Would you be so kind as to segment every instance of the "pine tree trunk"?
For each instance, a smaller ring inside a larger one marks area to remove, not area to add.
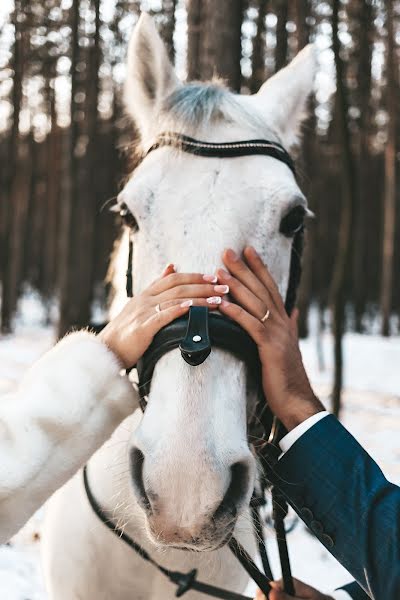
[[[257,92],[266,79],[265,59],[266,45],[266,17],[269,0],[259,0],[258,12],[256,24],[257,28],[253,43],[252,56],[252,73],[250,86],[252,94]]]
[[[13,68],[14,72],[12,96],[13,111],[8,152],[8,172],[5,203],[3,209],[4,229],[5,233],[4,240],[4,251],[1,258],[2,264],[2,291],[1,314],[1,333],[9,333],[12,328],[12,321],[16,307],[18,292],[18,280],[17,275],[13,270],[17,266],[11,255],[16,241],[13,237],[21,211],[18,205],[19,177],[21,177],[19,153],[20,140],[19,131],[20,117],[22,102],[22,87],[27,39],[30,32],[23,30],[27,20],[22,18],[26,8],[26,0],[16,0],[13,18],[15,33]]]
[[[79,261],[83,258],[76,253],[76,240],[79,233],[79,198],[78,170],[79,166],[76,152],[79,133],[79,127],[76,114],[77,110],[76,99],[78,76],[77,67],[79,59],[79,25],[80,17],[79,13],[80,0],[73,0],[70,10],[71,44],[71,105],[70,109],[71,121],[66,156],[68,167],[65,184],[65,197],[62,204],[60,243],[59,280],[60,296],[60,315],[58,327],[58,332],[61,337],[74,325],[82,325],[90,321],[87,307],[83,310],[80,304],[79,287],[76,277],[76,272],[79,267]]]
[[[368,229],[368,221],[370,217],[369,195],[370,183],[370,161],[369,140],[371,125],[371,107],[370,103],[371,89],[371,70],[372,52],[374,36],[373,11],[372,2],[365,1],[356,5],[359,10],[357,14],[359,35],[358,49],[354,57],[357,61],[357,85],[359,97],[359,107],[360,111],[359,128],[358,173],[358,194],[356,210],[354,237],[354,253],[353,290],[356,331],[361,333],[363,329],[362,320],[365,313],[369,282],[368,278],[369,250],[367,237]]]
[[[340,54],[341,47],[338,34],[339,20],[340,0],[334,0],[332,18],[332,37],[336,71],[337,86],[336,97],[336,110],[341,146],[342,199],[341,208],[341,216],[338,245],[330,294],[333,317],[334,347],[334,363],[335,367],[332,399],[334,415],[339,416],[341,405],[341,398],[343,379],[343,350],[342,343],[345,325],[346,285],[349,275],[349,267],[351,266],[354,213],[356,198],[356,189],[355,168],[351,145],[351,138],[348,121],[348,105],[345,67]]]
[[[188,44],[187,63],[188,81],[201,79],[199,56],[200,57],[201,34],[202,26],[202,0],[190,0],[188,3],[187,13],[188,31]]]
[[[174,38],[175,26],[176,22],[175,15],[177,0],[163,0],[162,6],[163,8],[164,24],[161,30],[161,35],[166,46],[170,60],[174,62],[175,58],[174,41],[173,36]]]
[[[313,94],[308,103],[309,115],[304,132],[299,171],[305,174],[302,187],[307,197],[310,208],[318,215],[318,194],[314,192],[317,183],[313,169],[316,159],[316,135],[315,98]],[[298,323],[299,337],[303,338],[307,337],[309,332],[308,321],[310,303],[312,298],[313,278],[313,259],[316,237],[316,223],[310,222],[307,229],[303,257],[303,268],[301,282],[299,289],[297,304],[299,311],[299,319]],[[309,41],[310,31],[306,21],[310,14],[311,7],[309,0],[296,0],[294,7],[295,11],[294,16],[296,24],[297,40],[297,51],[301,50]]]
[[[243,0],[218,0],[218,3],[213,0],[204,0],[200,3],[196,0],[192,6],[193,0],[189,2],[188,21],[188,29],[189,33],[188,46],[188,68],[189,78],[195,78],[203,80],[209,80],[216,76],[224,79],[229,87],[236,91],[240,91],[241,81],[241,31],[243,16],[244,4]],[[198,68],[194,64],[197,48],[198,50]],[[190,38],[194,33],[194,39]]]
[[[275,73],[287,64],[288,37],[286,28],[288,17],[288,0],[277,0],[277,10],[276,8],[277,15],[276,38],[275,61]]]
[[[46,209],[47,233],[44,239],[43,290],[45,299],[49,299],[54,292],[56,277],[56,258],[58,255],[58,210],[60,186],[59,185],[60,172],[59,161],[59,133],[57,125],[56,102],[54,86],[54,67],[53,63],[49,62],[48,67],[46,91],[48,111],[50,118],[50,130],[46,139],[46,155],[47,161],[46,184]]]
[[[386,336],[390,335],[390,318],[392,306],[393,286],[393,275],[394,241],[396,217],[396,112],[398,108],[396,103],[397,69],[394,46],[393,13],[393,5],[391,0],[386,0],[387,17],[386,21],[387,31],[387,84],[386,88],[388,117],[388,137],[385,149],[384,211],[384,227],[383,234],[382,267],[381,294],[380,300],[382,319],[382,335]]]

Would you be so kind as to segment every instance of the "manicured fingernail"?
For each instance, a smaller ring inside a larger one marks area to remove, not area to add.
[[[221,304],[222,298],[219,296],[212,296],[214,297],[210,297],[206,300],[208,304],[217,305]]]
[[[207,275],[203,275],[203,280],[210,283],[217,283],[218,279],[216,275],[211,275],[205,274]]]
[[[258,253],[257,252],[253,246],[248,246],[247,248],[249,253],[255,257],[258,257]]]
[[[168,263],[170,264],[167,264],[164,270],[165,271],[166,271],[170,269],[176,270],[175,269],[175,265],[172,263]]]
[[[187,300],[183,302],[182,302],[180,306],[183,307],[189,307],[193,305],[193,300]]]
[[[231,277],[230,273],[223,269],[219,269],[218,272],[218,277],[227,280],[231,278]]]
[[[232,249],[227,249],[226,253],[226,257],[229,259],[227,260],[236,261],[240,258],[239,257]]]
[[[218,285],[214,286],[214,291],[218,293],[226,294],[229,293],[229,286],[227,285]]]

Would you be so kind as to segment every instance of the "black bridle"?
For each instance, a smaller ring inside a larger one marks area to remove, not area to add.
[[[214,346],[229,351],[243,361],[249,369],[252,379],[260,390],[260,363],[257,347],[251,338],[239,325],[221,314],[211,313],[204,307],[190,307],[188,316],[183,317],[164,327],[155,337],[151,345],[136,366],[139,380],[138,384],[141,407],[144,412],[147,402],[154,368],[160,358],[173,349],[179,348],[183,359],[191,366],[198,366],[206,360]],[[267,597],[271,588],[269,584],[272,575],[262,534],[263,530],[258,509],[264,502],[264,490],[268,483],[268,471],[276,461],[279,454],[278,442],[284,433],[283,427],[272,415],[267,406],[265,397],[260,391],[256,410],[258,420],[262,425],[263,431],[255,447],[264,471],[262,478],[262,495],[257,498],[253,497],[251,505],[255,532],[259,540],[259,548],[265,574],[261,572],[241,545],[232,536],[229,547],[254,581]],[[177,133],[165,133],[160,135],[144,156],[157,149],[167,146],[202,157],[231,158],[252,155],[265,155],[284,162],[295,175],[294,163],[285,149],[277,142],[259,139],[222,143],[203,142]],[[84,473],[84,484],[89,503],[99,518],[130,547],[144,559],[152,564],[177,586],[176,597],[191,589],[225,600],[252,600],[244,596],[198,581],[195,569],[187,574],[168,570],[156,563],[146,551],[109,519],[91,492],[85,466]],[[284,520],[287,513],[287,503],[274,486],[272,492],[273,515],[280,557],[285,592],[294,596],[294,590],[287,547]],[[303,227],[295,233],[292,244],[289,279],[285,305],[287,313],[291,313],[294,306],[301,273],[301,259],[303,240]],[[127,295],[132,297],[132,257],[133,243],[130,235],[129,246],[129,258],[127,274]]]

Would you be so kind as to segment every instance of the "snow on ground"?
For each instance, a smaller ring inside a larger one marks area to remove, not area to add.
[[[400,338],[383,339],[377,336],[366,336],[347,334],[344,343],[346,365],[343,422],[379,463],[389,479],[400,484],[400,445],[399,441],[400,421]],[[46,600],[40,568],[40,529],[43,512],[42,508],[13,539],[9,545],[0,546],[0,599],[5,600]],[[307,531],[300,521],[289,536],[289,549],[292,561],[294,575],[308,582],[323,591],[328,592],[351,579],[349,575]],[[28,366],[52,345],[54,338],[52,329],[21,323],[14,336],[5,337],[0,340],[0,394],[19,380]],[[332,375],[332,339],[328,333],[324,333],[319,340],[314,336],[301,343],[305,364],[317,392],[325,403],[329,406],[329,394]],[[272,532],[269,533],[268,546],[274,571],[278,575],[276,547]]]

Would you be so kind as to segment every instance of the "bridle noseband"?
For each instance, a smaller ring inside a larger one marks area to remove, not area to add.
[[[248,334],[237,324],[223,315],[209,312],[208,308],[191,306],[188,315],[176,320],[159,331],[149,348],[136,366],[139,380],[138,384],[142,411],[146,406],[154,370],[159,358],[178,347],[185,362],[194,367],[203,363],[211,353],[213,346],[230,352],[245,363],[256,383],[260,383],[260,363],[257,347]],[[150,153],[162,147],[170,147],[201,157],[231,158],[254,155],[269,156],[286,164],[295,175],[294,163],[285,149],[278,142],[260,139],[218,143],[200,141],[184,135],[175,133],[162,133],[143,156],[143,160]],[[198,581],[194,570],[188,573],[172,572],[160,566],[133,540],[113,523],[103,511],[91,492],[85,467],[84,472],[85,488],[90,505],[101,520],[136,552],[162,572],[177,586],[176,596],[182,595],[191,588],[208,595],[227,600],[252,600],[244,596]],[[258,447],[264,472],[264,485],[268,478],[267,470],[276,461],[278,452],[277,443],[282,435],[282,427],[271,415],[264,396],[260,392],[258,400],[257,416],[264,429],[264,436]],[[287,549],[284,522],[287,508],[285,500],[274,487],[272,493],[274,517],[285,591],[293,596],[294,591]],[[271,588],[268,582],[272,575],[264,543],[259,542],[259,548],[266,577],[257,567],[242,546],[233,537],[228,545],[252,578],[267,596]],[[293,237],[288,288],[285,303],[286,311],[290,314],[294,306],[301,273],[301,258],[303,238],[303,227]],[[258,536],[262,535],[262,527],[257,508],[264,500],[263,496],[252,503],[253,522]],[[130,237],[129,246],[129,260],[127,274],[127,295],[132,297],[132,257],[133,243]]]

